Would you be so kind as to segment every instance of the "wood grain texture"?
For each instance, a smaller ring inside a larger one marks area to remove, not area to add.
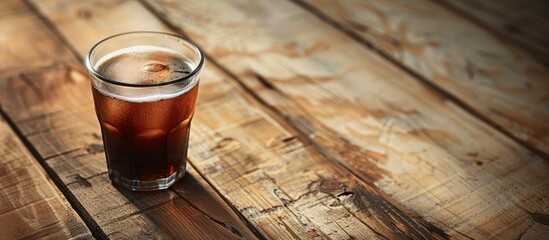
[[[376,238],[401,238],[407,236],[419,238],[439,238],[445,235],[429,223],[412,217],[371,186],[363,184],[359,179],[328,160],[304,139],[299,138],[287,125],[282,125],[266,110],[232,80],[213,66],[207,65],[202,74],[197,110],[191,134],[190,161],[197,169],[235,209],[239,211],[261,236],[274,239],[309,238],[359,239]],[[98,11],[111,17],[115,22],[124,16],[117,6],[98,1],[73,8],[65,1],[36,2],[38,7],[70,41],[78,49],[82,49],[92,35],[113,34],[126,28],[96,28],[92,17],[88,22],[71,20],[70,16],[75,16],[74,12],[80,9],[90,9],[92,16]],[[131,12],[152,26],[160,26],[161,22],[148,14],[144,8],[134,7]],[[177,194],[189,194],[193,191],[175,188]],[[124,8],[128,1],[119,1],[120,8]],[[213,209],[203,211],[216,215]],[[152,30],[166,30],[162,26]],[[203,199],[189,196],[188,199]],[[221,224],[231,229],[228,224]]]
[[[373,1],[351,0],[339,1],[305,0],[314,8],[335,21],[342,27],[357,35],[398,62],[411,69],[432,83],[453,95],[505,131],[542,152],[549,155],[549,126],[546,121],[549,117],[549,70],[523,51],[516,48],[508,42],[499,39],[475,24],[439,5],[428,0]],[[467,1],[452,1],[462,3]]]
[[[514,41],[528,50],[542,62],[549,66],[549,28],[547,24],[549,21],[549,2],[542,0],[465,0],[459,1],[439,0],[437,1],[458,10],[462,14],[470,18],[491,30],[494,30],[504,38]]]
[[[21,69],[5,72],[0,83],[0,106],[28,142],[46,166],[52,170],[69,195],[73,198],[76,208],[87,216],[86,221],[97,228],[92,229],[96,237],[124,238],[203,239],[256,239],[255,235],[250,231],[237,214],[218,197],[216,192],[206,185],[199,174],[191,167],[186,177],[169,191],[146,193],[130,192],[113,186],[108,178],[99,127],[94,113],[90,86],[86,71],[71,55],[65,58],[62,54],[57,60],[53,54],[52,65]],[[36,29],[28,27],[27,31],[40,32],[45,39],[41,42],[33,43],[17,51],[24,56],[49,46],[50,42],[62,48],[59,52],[70,52],[42,22],[37,21]],[[9,62],[13,55],[5,54],[0,56]],[[57,228],[53,225],[46,229],[44,235]],[[36,19],[35,12],[28,12],[23,13]],[[216,211],[212,216],[210,211]],[[7,48],[3,44],[0,48]],[[24,211],[22,217],[26,216]]]
[[[355,41],[298,6],[288,2],[278,1],[165,1],[146,1],[160,15],[199,44],[217,62],[232,73],[251,91],[311,139],[311,143],[344,165],[366,182],[371,182],[419,217],[427,220],[444,233],[457,238],[492,238],[528,236],[541,236],[549,231],[549,227],[535,215],[547,216],[549,191],[548,184],[549,166],[547,162],[469,114],[431,89],[420,83]],[[289,169],[301,163],[294,161]]]
[[[59,190],[51,181],[37,161],[28,151],[2,117],[0,116],[0,214],[0,238],[6,239],[92,239],[92,235],[82,220],[70,205]]]

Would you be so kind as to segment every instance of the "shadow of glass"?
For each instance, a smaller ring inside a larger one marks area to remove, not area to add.
[[[167,190],[150,191],[142,192],[133,192],[115,184],[112,185],[134,206],[140,210],[128,217],[133,217],[146,220],[149,225],[155,228],[144,231],[139,231],[143,234],[156,237],[183,239],[201,239],[205,238],[218,239],[256,239],[255,235],[246,226],[241,218],[223,200],[193,168],[189,166],[186,174]]]

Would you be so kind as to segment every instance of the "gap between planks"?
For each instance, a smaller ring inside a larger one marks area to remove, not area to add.
[[[520,139],[500,125],[469,105],[458,97],[441,87],[432,82],[401,62],[382,50],[361,37],[361,36],[346,28],[339,23],[309,4],[301,0],[289,0],[332,26],[379,55],[397,67],[411,76],[418,81],[457,105],[471,115],[490,126],[515,142],[536,154],[545,160],[549,162],[549,154],[535,147]],[[446,4],[442,4],[446,7]]]

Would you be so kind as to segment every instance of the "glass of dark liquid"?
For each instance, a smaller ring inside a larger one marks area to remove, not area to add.
[[[199,73],[204,62],[204,57],[198,48],[188,40],[178,35],[155,32],[131,32],[112,36],[100,41],[92,47],[85,60],[90,76],[96,113],[100,123],[107,162],[109,175],[112,181],[130,190],[137,191],[166,189],[184,175],[191,122],[195,109],[199,79]]]

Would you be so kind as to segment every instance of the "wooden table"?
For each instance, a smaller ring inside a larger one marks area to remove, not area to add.
[[[343,1],[315,0],[274,1],[266,0],[137,1],[2,0],[0,6],[0,239],[38,238],[189,239],[449,239],[544,239],[549,235],[549,17],[547,1],[491,0],[347,0]],[[108,177],[100,133],[93,106],[89,81],[81,60],[93,43],[112,34],[140,30],[175,32],[195,41],[207,55],[192,132],[187,175],[167,191],[133,193],[112,185]]]

